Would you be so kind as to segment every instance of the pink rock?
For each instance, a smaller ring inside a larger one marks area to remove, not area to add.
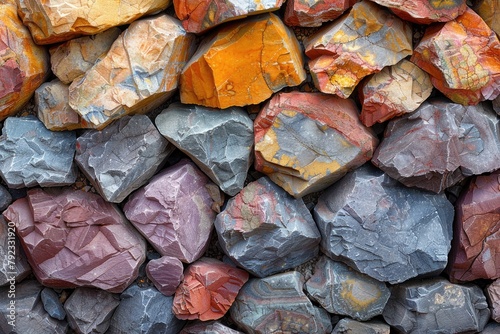
[[[284,22],[290,26],[313,27],[321,26],[323,22],[325,22],[333,20],[340,16],[343,12],[353,5],[358,0],[319,0],[315,1],[297,0],[288,0],[284,17]]]
[[[494,321],[499,322],[500,322],[500,279],[497,279],[486,288],[485,292],[492,312],[491,317]]]
[[[146,266],[146,272],[147,276],[161,293],[167,296],[170,296],[174,294],[176,289],[184,277],[183,274],[184,268],[182,262],[177,258],[166,256],[149,261]]]

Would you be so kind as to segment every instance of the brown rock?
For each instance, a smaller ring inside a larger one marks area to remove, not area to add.
[[[491,29],[496,32],[497,35],[500,35],[500,19],[499,21],[500,13],[500,0],[480,0],[475,2],[473,7],[474,11],[478,14]]]
[[[485,293],[492,313],[491,316],[492,319],[497,322],[500,322],[500,280],[498,279],[497,279],[486,288]]]
[[[312,1],[300,0],[289,0],[287,3],[286,9],[284,17],[284,22],[290,26],[313,27],[321,26],[325,22],[333,20],[343,14],[343,12],[353,5],[358,0],[316,0]]]

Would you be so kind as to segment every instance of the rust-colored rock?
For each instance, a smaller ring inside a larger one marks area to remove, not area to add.
[[[480,0],[475,2],[473,8],[476,13],[480,16],[489,27],[499,35],[500,35],[500,0]]]
[[[352,6],[358,0],[316,0],[312,1],[300,0],[288,0],[284,17],[284,22],[290,26],[313,27],[321,26],[325,22],[333,20],[343,14],[345,10]]]

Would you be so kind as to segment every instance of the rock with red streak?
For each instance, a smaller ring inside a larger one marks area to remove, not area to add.
[[[500,322],[500,279],[496,279],[494,282],[487,286],[486,290],[485,288],[485,293],[488,300],[489,305],[492,312],[491,317],[494,321],[499,322]]]
[[[36,188],[28,191],[27,197],[19,199],[9,206],[3,215],[7,220],[16,223],[17,233],[36,278],[45,286],[56,288],[94,287],[113,292],[121,292],[137,278],[140,265],[144,262],[146,255],[146,242],[128,222],[116,206],[106,202],[97,195],[68,188],[45,190]]]
[[[433,85],[454,102],[466,105],[474,105],[485,100],[494,100],[500,93],[500,42],[497,36],[473,10],[467,9],[464,13],[455,19],[444,24],[433,25],[428,28],[420,42],[416,47],[411,59],[417,66],[430,74]]]
[[[183,274],[184,268],[182,262],[177,258],[168,256],[164,256],[158,259],[154,259],[149,261],[146,266],[146,272],[147,276],[161,293],[167,296],[173,295],[184,277]]]
[[[249,274],[245,271],[211,258],[203,258],[190,265],[185,272],[183,281],[176,291],[172,308],[174,313],[177,318],[185,320],[191,320],[198,319],[202,321],[211,320],[216,320],[224,316],[231,306],[235,299],[239,291],[249,278]]]
[[[286,6],[286,10],[284,16],[284,22],[289,26],[314,27],[320,26],[325,22],[333,20],[340,16],[358,0],[316,0],[312,1],[298,0],[289,0]]]
[[[412,54],[412,30],[410,25],[389,12],[389,10],[370,1],[365,0],[355,4],[350,11],[304,40],[305,50],[306,55],[311,59],[308,64],[315,85],[321,92],[335,94],[344,98],[350,96],[357,84],[367,75],[378,72],[386,66],[394,65],[407,56]]]
[[[500,35],[500,20],[498,19],[500,14],[500,0],[480,0],[474,2],[473,8],[475,12],[479,14],[479,15],[489,27],[499,35]]]

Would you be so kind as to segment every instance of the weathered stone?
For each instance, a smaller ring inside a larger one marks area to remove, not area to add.
[[[500,325],[499,323],[491,322],[484,327],[483,331],[481,331],[481,334],[496,334],[500,333]]]
[[[0,211],[2,211],[6,209],[11,203],[12,201],[12,197],[8,190],[4,187],[5,186],[0,185]]]
[[[429,75],[412,63],[404,59],[395,65],[386,67],[382,71],[375,74],[365,82],[361,84],[360,93],[360,100],[362,104],[362,108],[360,118],[363,124],[369,127],[376,123],[381,123],[395,117],[415,111],[431,94],[433,87]]]
[[[15,287],[15,282],[20,282],[31,273],[31,269],[27,261],[26,256],[20,245],[19,241],[15,234],[15,224],[11,222],[7,225],[2,215],[0,217],[0,259],[3,259],[0,263],[0,286],[4,286],[6,285],[10,288],[13,284]],[[14,274],[14,280],[11,279]],[[15,247],[12,249],[12,244]]]
[[[146,270],[147,277],[151,280],[156,288],[163,294],[167,296],[172,296],[183,279],[184,277],[183,273],[184,269],[182,262],[177,258],[168,256],[164,256],[160,258],[151,260],[147,263]]]
[[[455,19],[444,24],[429,27],[420,42],[416,47],[411,59],[417,66],[430,74],[433,85],[454,102],[466,105],[475,105],[481,101],[495,99],[500,93],[500,42],[498,37],[474,11],[467,9],[464,13]]]
[[[301,199],[295,199],[267,178],[262,177],[246,186],[239,194],[229,200],[224,211],[217,215],[215,223],[219,244],[226,255],[237,264],[258,277],[263,277],[295,267],[317,256],[319,247],[320,235],[313,218]]]
[[[397,285],[391,288],[391,295],[383,314],[385,321],[394,328],[403,333],[461,333],[480,332],[488,321],[490,313],[486,299],[481,289],[474,285],[458,285],[450,283],[443,278],[434,278],[426,280],[418,280]]]
[[[130,23],[145,15],[157,12],[166,8],[171,4],[171,0],[146,0],[138,2],[97,0],[91,1],[70,0],[60,1],[18,0],[19,8],[19,14],[25,25],[29,28],[34,39],[37,44],[52,44],[64,41],[83,35],[93,35],[113,27]]]
[[[69,185],[76,181],[76,168],[73,163],[76,141],[76,136],[74,132],[53,132],[46,129],[42,122],[33,116],[21,117],[23,118],[10,117],[5,120],[0,139],[0,175],[10,188],[32,187],[38,185],[42,187],[49,187]]]
[[[165,14],[134,21],[115,41],[106,55],[80,78],[72,83],[69,88],[69,104],[76,111],[88,122],[101,129],[114,120],[126,114],[139,113],[145,113],[155,108],[167,100],[177,88],[179,76],[182,69],[194,50],[194,35],[187,34],[179,21]]]
[[[339,179],[349,171],[362,165],[371,158],[378,142],[374,134],[359,122],[357,108],[354,102],[329,95],[318,93],[291,92],[276,94],[263,108],[254,122],[255,142],[255,169],[269,175],[269,178],[295,197],[301,197],[307,194],[324,189]]]
[[[90,130],[81,135],[77,140],[75,162],[102,196],[109,202],[120,203],[132,192],[145,184],[163,165],[167,158],[175,148],[162,136],[148,117],[144,115],[136,115],[123,117],[101,131]]]
[[[500,0],[480,0],[475,2],[474,1],[473,9],[496,34],[500,36],[500,20],[498,19],[500,12]]]
[[[375,321],[362,322],[354,320],[347,318],[342,318],[336,325],[333,330],[331,334],[390,334],[390,326],[382,322],[374,320]]]
[[[289,0],[286,6],[286,10],[284,16],[284,22],[290,26],[313,27],[319,27],[325,22],[333,20],[343,14],[343,12],[353,5],[358,0],[316,0],[312,1],[298,0]]]
[[[238,331],[224,325],[217,321],[207,321],[203,322],[200,321],[196,322],[192,322],[185,326],[179,334],[201,334],[199,333],[208,334],[243,334],[243,332]]]
[[[145,259],[146,246],[143,238],[130,226],[117,207],[105,201],[97,195],[67,188],[59,189],[43,189],[36,188],[28,191],[27,197],[19,199],[9,206],[4,215],[7,220],[16,223],[17,233],[35,275],[43,285],[56,288],[67,288],[83,286],[100,288],[112,292],[121,292],[137,277],[139,267]]]
[[[63,320],[66,316],[66,313],[62,304],[59,299],[59,297],[53,289],[45,287],[41,292],[41,297],[42,303],[44,308],[51,317],[59,320]]]
[[[50,73],[49,58],[49,54],[45,48],[38,46],[34,43],[28,30],[22,23],[17,14],[17,7],[14,1],[3,1],[0,6],[0,44],[0,121],[12,115],[22,108],[26,104],[33,94],[36,89],[44,82]]]
[[[76,288],[63,305],[67,314],[67,320],[71,328],[78,333],[82,333],[105,334],[108,328],[114,311],[119,304],[119,296],[100,289],[90,288]]]
[[[485,290],[486,296],[488,300],[490,306],[491,312],[491,317],[494,321],[499,322],[500,322],[500,279],[496,279],[494,282],[487,286]]]
[[[500,114],[500,95],[495,99],[494,99],[492,103],[493,105],[493,109],[499,116]]]
[[[336,94],[341,97],[345,98],[349,96],[361,79],[370,74],[379,72],[383,67],[393,65],[412,53],[412,32],[409,24],[401,20],[384,8],[370,1],[362,1],[355,4],[351,10],[321,30],[304,40],[306,54],[310,59],[309,66],[315,86],[324,93]]]
[[[153,287],[141,288],[134,284],[121,294],[121,301],[114,313],[112,317],[109,329],[106,334],[120,334],[124,333],[131,334],[163,334],[178,333],[186,322],[176,318],[172,312],[173,298],[165,296]]]
[[[499,119],[487,104],[466,107],[443,99],[434,99],[423,103],[414,113],[391,120],[388,124],[382,141],[375,152],[371,162],[408,187],[417,187],[439,193],[463,180],[467,176],[480,174],[493,171],[500,168],[500,146]]]
[[[164,170],[152,178],[149,183],[131,195],[124,207],[124,212],[127,217],[161,255],[175,257],[186,263],[190,263],[201,257],[208,245],[216,214],[212,207],[213,201],[206,186],[212,182],[192,163],[184,159],[175,165]]]
[[[192,159],[203,172],[225,192],[231,196],[236,195],[243,187],[252,160],[253,138],[253,122],[242,108],[235,107],[221,110],[192,105],[185,105],[178,103],[173,103],[159,115],[155,118],[155,123],[162,135]]]
[[[224,316],[231,306],[241,288],[249,278],[249,274],[245,271],[234,267],[212,258],[203,257],[192,264],[185,270],[184,279],[180,286],[176,290],[172,309],[177,319],[192,320],[198,319],[202,321],[212,320],[216,320]]]
[[[314,216],[321,234],[321,250],[331,258],[340,260],[352,267],[380,281],[395,283],[399,283],[420,275],[437,275],[446,267],[448,253],[451,247],[453,216],[453,206],[444,195],[439,195],[412,188],[405,187],[379,170],[367,164],[348,174],[321,195],[314,209]]]
[[[305,80],[306,75],[300,46],[292,31],[274,14],[263,14],[225,25],[212,34],[204,38],[196,52],[184,68],[180,78],[180,97],[182,102],[188,104],[197,104],[217,108],[227,108],[233,106],[243,106],[251,104],[257,104],[267,99],[274,93],[285,87],[298,85]]]
[[[326,311],[312,304],[303,291],[304,277],[296,270],[264,278],[252,278],[242,288],[230,310],[231,317],[246,333],[253,334],[273,333],[280,331],[284,333],[330,333],[332,329],[330,317]]]

